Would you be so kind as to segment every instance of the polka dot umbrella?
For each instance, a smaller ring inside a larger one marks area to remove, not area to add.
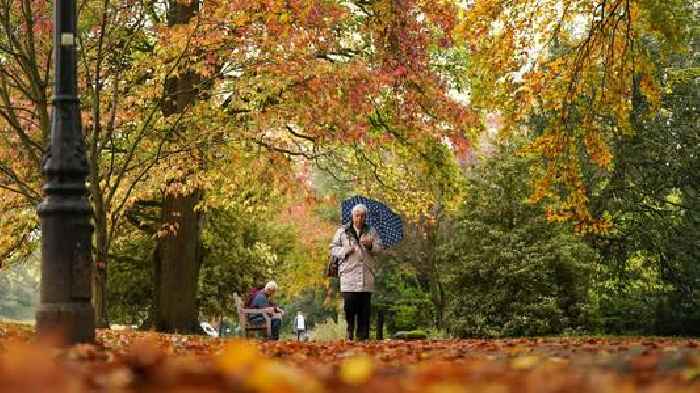
[[[366,218],[366,223],[376,229],[382,241],[384,247],[389,247],[398,243],[403,237],[403,224],[401,218],[388,207],[382,203],[372,199],[362,196],[354,196],[343,201],[341,205],[341,221],[344,226],[352,221],[351,214],[352,208],[358,204],[364,204],[368,210]]]

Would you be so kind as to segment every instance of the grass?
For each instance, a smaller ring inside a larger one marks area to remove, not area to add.
[[[340,322],[336,322],[331,318],[329,318],[324,322],[316,324],[313,330],[308,334],[311,341],[334,341],[344,339],[346,334],[347,324],[343,318],[338,318]]]

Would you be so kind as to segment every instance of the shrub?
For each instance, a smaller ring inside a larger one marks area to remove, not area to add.
[[[499,154],[476,167],[471,174],[464,204],[456,219],[454,230],[440,247],[440,259],[450,261],[451,271],[448,288],[452,291],[446,322],[452,333],[461,336],[513,336],[558,334],[567,329],[575,329],[586,324],[585,307],[592,268],[597,256],[590,247],[566,225],[547,222],[542,208],[526,201],[531,192],[528,182],[528,160],[517,155],[512,147],[502,146]]]

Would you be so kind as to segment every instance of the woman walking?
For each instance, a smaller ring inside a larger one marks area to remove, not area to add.
[[[369,334],[371,307],[371,295],[374,290],[374,285],[376,270],[375,256],[383,249],[382,241],[375,228],[366,224],[367,208],[364,204],[357,204],[352,209],[352,221],[338,229],[331,244],[331,253],[341,261],[339,265],[338,272],[340,279],[340,288],[344,301],[344,310],[347,323],[347,337],[350,341],[354,339],[365,340],[369,339]]]

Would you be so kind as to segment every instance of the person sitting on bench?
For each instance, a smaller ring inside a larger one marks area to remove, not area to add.
[[[284,312],[272,302],[274,295],[278,288],[277,284],[273,281],[268,281],[265,286],[264,289],[257,292],[251,304],[251,308],[261,309],[261,311],[271,317],[271,336],[267,338],[274,340],[278,340],[281,326],[281,319]],[[254,314],[250,316],[251,323],[257,324],[264,323],[265,318],[262,313],[260,314]]]

